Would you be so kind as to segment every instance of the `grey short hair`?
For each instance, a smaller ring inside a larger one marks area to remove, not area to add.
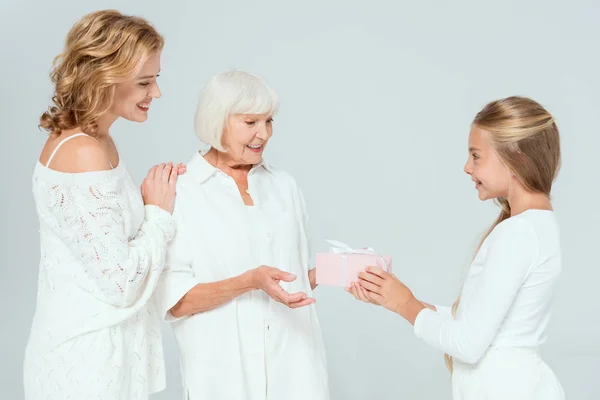
[[[201,141],[220,151],[226,151],[222,145],[222,137],[229,117],[236,114],[243,114],[260,115],[264,114],[273,115],[278,111],[279,105],[277,94],[264,80],[257,76],[237,69],[233,69],[222,72],[211,79],[204,89],[198,102],[195,118],[195,133]]]

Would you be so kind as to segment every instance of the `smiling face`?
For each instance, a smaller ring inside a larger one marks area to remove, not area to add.
[[[227,149],[227,157],[236,164],[241,165],[252,165],[260,163],[262,159],[264,150],[268,142],[272,135],[272,127],[273,119],[270,114],[263,114],[259,115],[251,114],[235,114],[230,116],[227,122],[225,131],[222,137],[223,146]]]
[[[160,52],[153,52],[143,61],[133,77],[116,85],[113,102],[110,113],[117,117],[121,117],[134,122],[142,122],[146,121],[148,117],[148,113],[152,100],[161,96],[157,81],[158,74],[160,70]]]
[[[477,190],[480,200],[485,200],[508,196],[509,186],[511,175],[509,170],[499,157],[496,151],[493,147],[489,139],[489,133],[473,124],[469,137],[468,148],[469,146],[469,156],[464,168],[465,173],[471,176]]]

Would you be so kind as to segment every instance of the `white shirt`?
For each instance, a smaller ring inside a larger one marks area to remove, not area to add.
[[[144,206],[138,185],[134,184],[122,161],[114,170],[79,173],[63,173],[48,168],[38,162],[33,177],[33,189],[40,226],[41,256],[36,310],[25,356],[24,371],[25,399],[59,400],[97,398],[123,400],[147,400],[148,394],[165,388],[165,373],[159,321],[152,295],[162,270],[168,241],[173,235],[174,225],[170,214],[155,206]]]
[[[415,334],[430,344],[461,361],[471,364],[478,362],[490,347],[537,347],[546,340],[546,330],[550,317],[554,288],[561,269],[561,257],[559,229],[553,212],[544,210],[527,210],[500,223],[485,240],[472,263],[462,291],[456,319],[452,319],[450,307],[440,307],[438,313],[428,308],[421,311],[417,317],[414,326]]]
[[[172,324],[180,351],[184,390],[190,400],[218,399],[237,400],[329,400],[325,353],[321,332],[314,305],[293,309],[273,300],[260,290],[251,291],[212,310],[175,320],[168,311],[196,284],[214,282],[237,276],[261,265],[268,265],[295,274],[298,278],[293,282],[280,284],[290,293],[303,291],[312,296],[308,275],[309,263],[309,242],[306,232],[306,212],[302,194],[291,176],[264,163],[253,167],[248,175],[249,190],[255,206],[245,206],[233,179],[207,162],[200,153],[196,153],[188,165],[186,174],[179,177],[174,217],[178,231],[169,248],[164,272],[156,293],[160,313]]]

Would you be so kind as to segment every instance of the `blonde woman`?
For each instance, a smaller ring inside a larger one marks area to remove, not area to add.
[[[165,270],[156,291],[160,314],[172,324],[180,351],[185,398],[191,400],[217,399],[238,400],[329,400],[329,394],[325,352],[312,292],[315,287],[315,270],[310,268],[309,244],[307,234],[307,212],[302,194],[293,177],[262,159],[273,133],[273,119],[278,107],[278,96],[261,78],[243,71],[231,70],[217,75],[207,85],[201,97],[196,113],[196,134],[212,148],[194,154],[177,186],[178,194],[174,217],[178,231],[169,248]]]
[[[161,96],[157,83],[163,39],[147,21],[112,11],[101,11],[84,16],[69,32],[64,51],[55,61],[52,78],[55,85],[54,106],[42,115],[40,125],[50,133],[33,174],[33,189],[40,226],[41,255],[36,312],[26,350],[24,366],[25,400],[106,399],[133,400],[149,398],[147,394],[164,389],[165,383],[160,331],[152,295],[163,266],[167,243],[175,233],[172,217],[177,176],[185,169],[168,163],[151,168],[140,190],[131,179],[110,135],[111,125],[119,118],[140,122],[146,121],[152,100]]]
[[[481,200],[496,199],[501,207],[500,215],[484,238],[469,270],[457,308],[433,306],[419,301],[405,285],[394,276],[372,267],[360,276],[359,283],[347,289],[358,299],[381,305],[399,314],[413,324],[416,335],[447,354],[448,365],[453,371],[453,398],[464,400],[499,399],[556,400],[565,398],[561,386],[551,369],[542,361],[537,349],[546,339],[546,329],[550,316],[554,289],[562,267],[559,229],[550,199],[551,188],[559,168],[561,158],[559,132],[552,116],[539,104],[529,98],[509,97],[489,104],[475,117],[469,138],[469,158],[463,170],[472,178]]]

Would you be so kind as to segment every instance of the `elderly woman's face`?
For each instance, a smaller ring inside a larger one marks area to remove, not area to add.
[[[240,114],[231,116],[228,121],[226,130],[223,136],[223,145],[228,151],[229,156],[233,158],[236,162],[243,164],[258,164],[262,159],[262,155],[265,147],[272,134],[272,116],[266,114],[260,115]]]

